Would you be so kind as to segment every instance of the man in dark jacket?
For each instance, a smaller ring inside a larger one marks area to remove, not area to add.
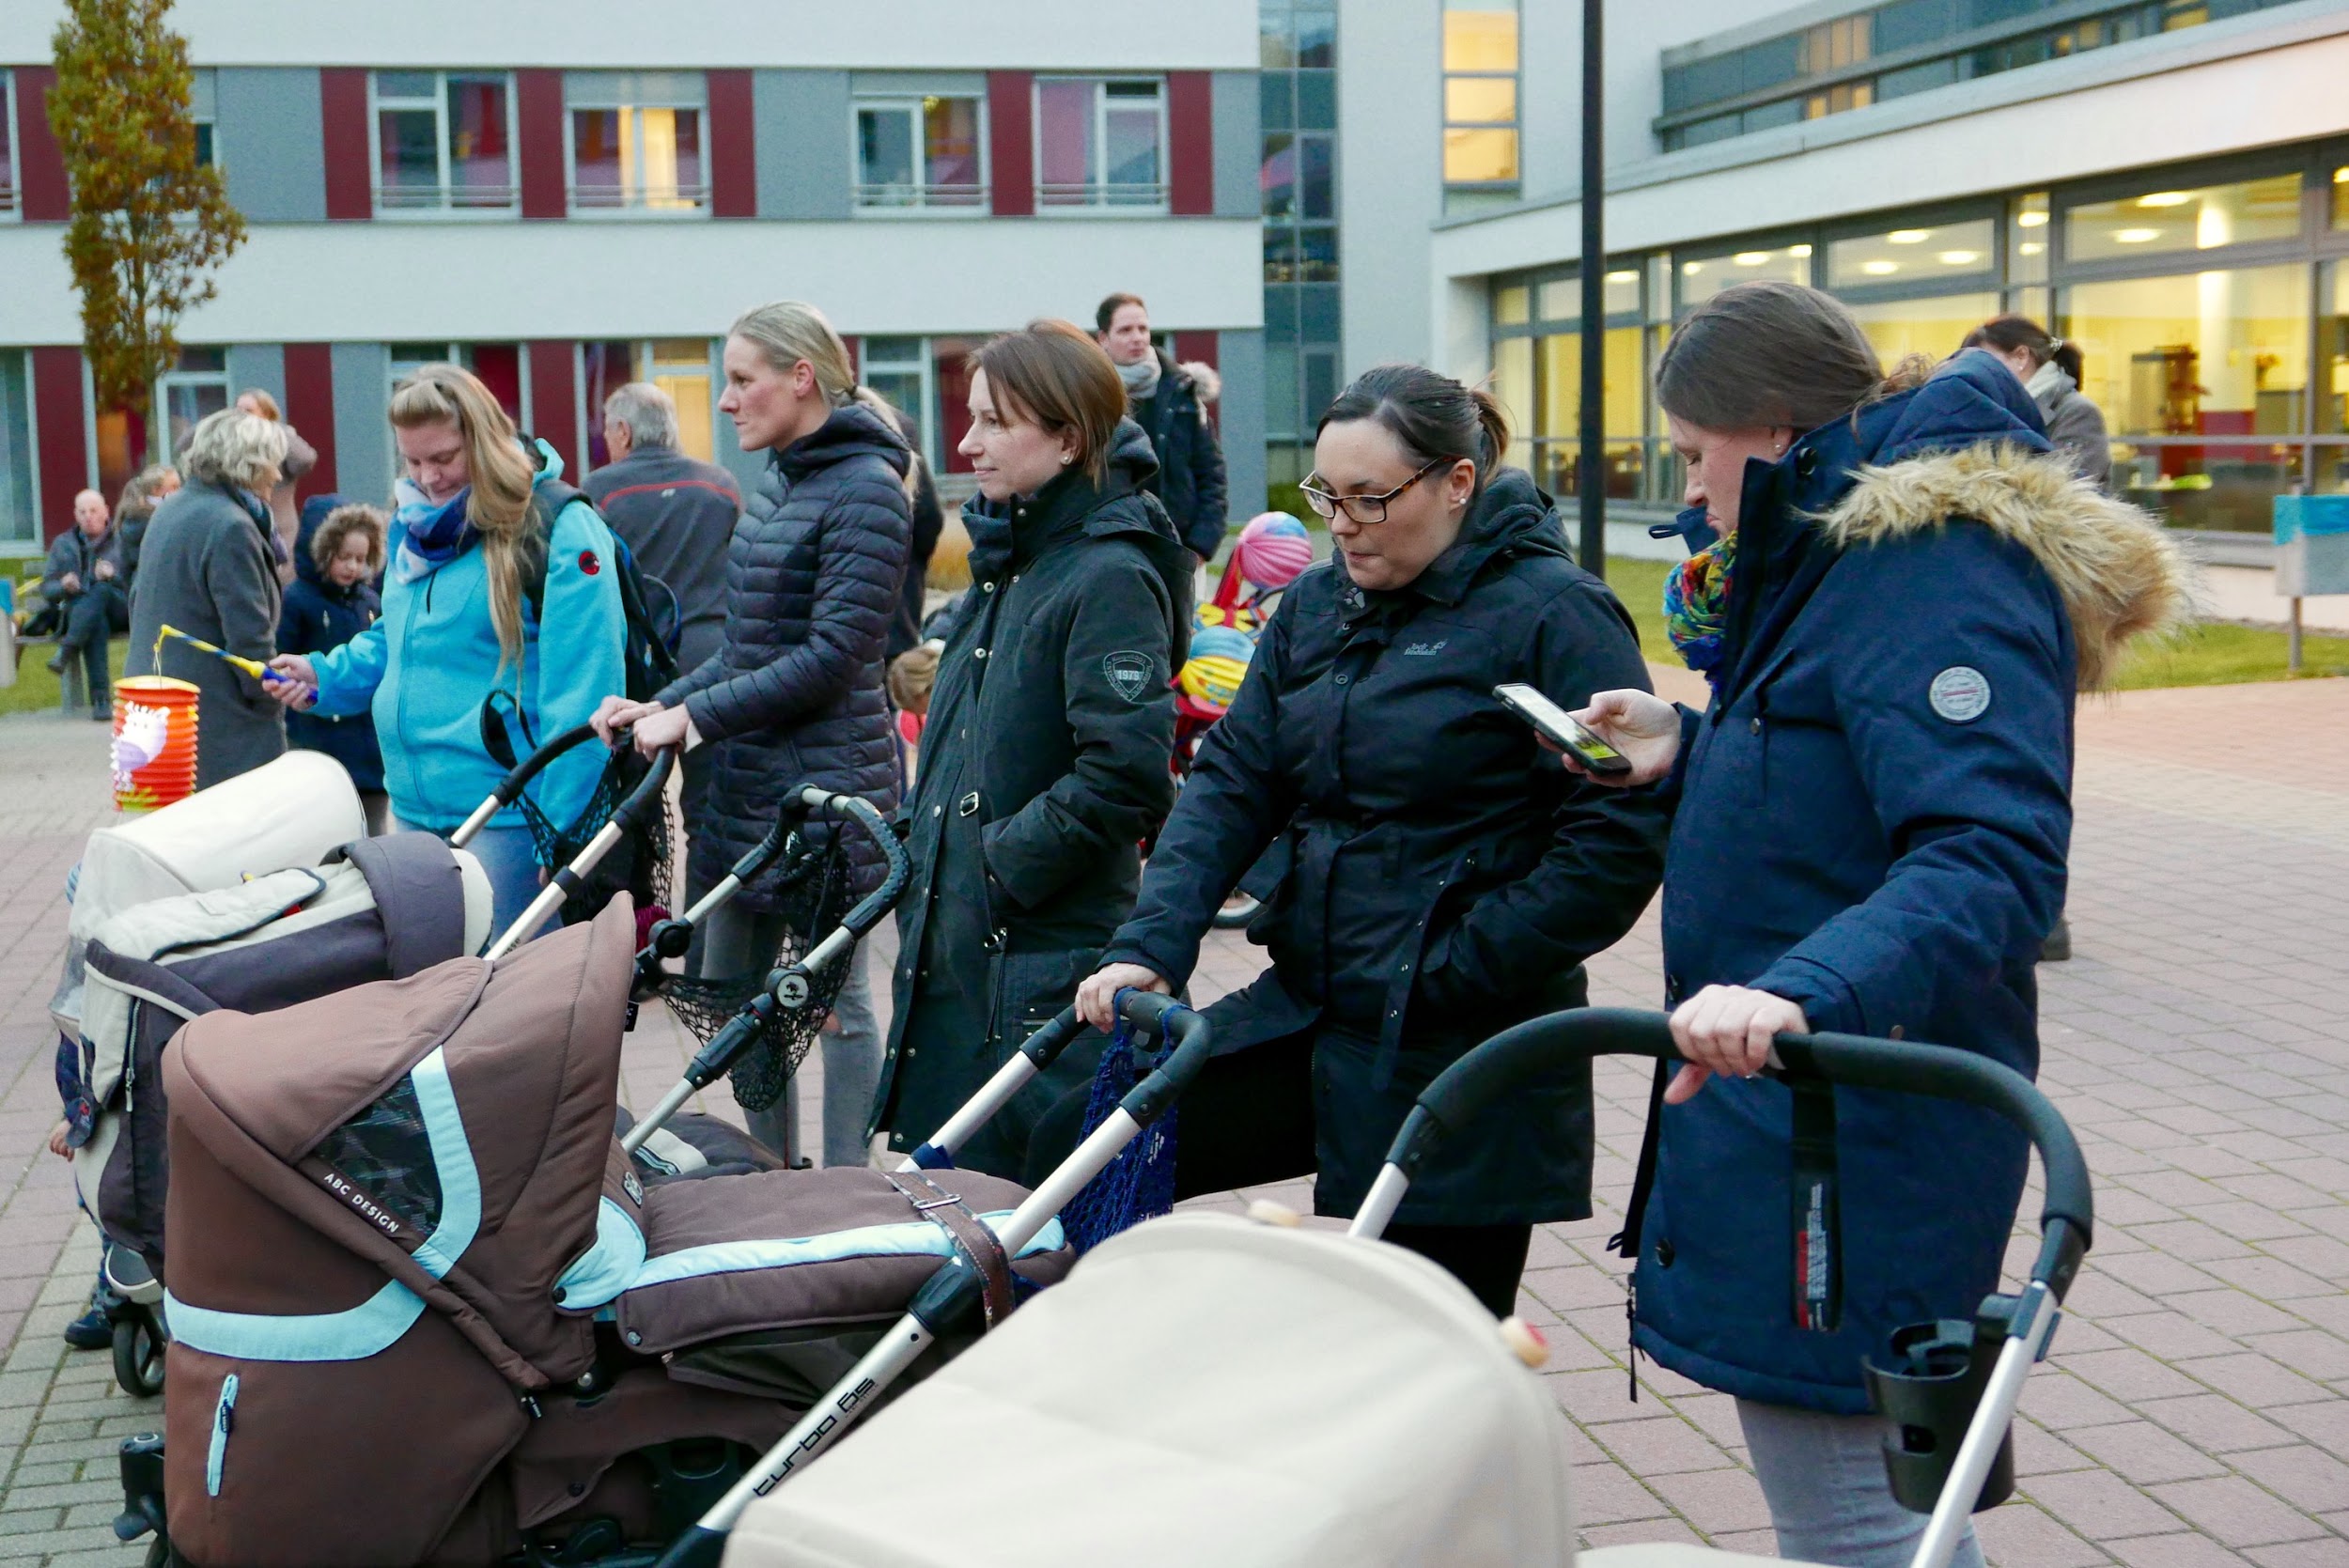
[[[45,600],[60,609],[59,650],[48,662],[49,670],[61,673],[68,659],[82,659],[93,719],[111,719],[111,683],[108,665],[108,637],[127,626],[127,601],[117,583],[109,510],[101,492],[85,489],[74,499],[73,527],[52,542],[40,584]]]
[[[947,634],[909,819],[915,875],[898,912],[901,957],[877,1120],[899,1151],[919,1144],[1022,1038],[1064,1006],[1132,903],[1139,882],[1138,842],[1157,829],[1171,802],[1172,698],[1168,684],[1190,614],[1190,568],[1163,508],[1145,489],[1155,466],[1146,434],[1129,419],[1117,425],[1100,484],[1074,468],[1026,501],[968,503],[973,583]],[[1017,1174],[1032,1121],[1066,1088],[1088,1076],[1098,1052],[1077,1050],[957,1153],[966,1167]]]
[[[739,488],[728,471],[677,451],[677,406],[668,392],[648,382],[629,382],[610,394],[604,405],[603,432],[613,460],[586,476],[583,488],[614,534],[627,545],[643,575],[657,581],[676,597],[679,627],[678,669],[692,672],[718,652],[723,635],[726,554],[742,506]],[[708,787],[713,749],[698,747],[684,756],[682,807],[689,841],[689,884],[703,891],[716,883],[721,868],[690,852]]]
[[[1221,547],[1226,528],[1227,488],[1225,464],[1215,431],[1206,419],[1201,391],[1191,376],[1153,345],[1146,304],[1136,295],[1119,292],[1105,299],[1097,310],[1097,339],[1115,365],[1128,391],[1128,415],[1147,433],[1159,468],[1146,489],[1162,501],[1183,545],[1203,560],[1211,558]]]

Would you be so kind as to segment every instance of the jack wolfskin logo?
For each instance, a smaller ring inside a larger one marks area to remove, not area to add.
[[[1106,656],[1102,665],[1104,674],[1112,690],[1131,704],[1143,701],[1152,683],[1155,662],[1148,655],[1134,651],[1116,651]]]
[[[1414,643],[1403,649],[1405,656],[1430,656],[1439,653],[1447,644],[1448,639],[1428,643]]]

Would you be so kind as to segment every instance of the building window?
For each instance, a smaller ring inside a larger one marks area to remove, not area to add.
[[[914,425],[915,444],[934,472],[941,466],[934,437],[940,426],[932,407],[934,365],[924,339],[917,337],[868,336],[862,341],[862,382],[885,399]]]
[[[157,461],[172,463],[196,423],[206,416],[228,407],[229,396],[225,349],[217,349],[182,348],[177,366],[158,380],[157,399],[163,412],[163,431],[165,446]]]
[[[1443,170],[1448,207],[1458,208],[1457,198],[1514,196],[1519,178],[1518,141],[1518,11],[1514,0],[1444,0],[1442,51],[1444,107]]]
[[[526,398],[520,345],[508,343],[468,344],[431,341],[387,344],[389,366],[388,390],[427,365],[442,363],[459,365],[480,380],[511,419],[526,433],[532,432],[531,411]]]
[[[0,350],[0,555],[36,553],[41,546],[41,534],[33,488],[33,463],[27,354],[19,350]]]
[[[510,213],[519,198],[514,162],[513,96],[507,72],[376,71],[373,75],[376,185],[375,203],[379,216],[405,213]]]
[[[191,96],[191,112],[196,145],[196,160],[199,166],[214,166],[220,163],[216,135],[216,71],[210,69],[194,70]]]
[[[14,99],[11,71],[0,69],[0,218],[14,216],[18,210],[16,166],[14,145]]]
[[[2066,262],[2077,262],[2125,258],[2173,251],[2212,249],[2235,244],[2296,238],[2300,230],[2301,177],[2296,171],[2268,178],[2199,188],[2156,191],[2117,199],[2068,206],[2063,214]]]
[[[566,72],[565,91],[568,120],[568,201],[573,214],[652,214],[676,216],[708,212],[709,199],[705,144],[707,123],[706,78],[698,72]]]
[[[1163,209],[1166,199],[1164,94],[1159,79],[1039,79],[1034,89],[1039,207],[1051,209]]]
[[[1876,233],[1831,240],[1828,245],[1827,286],[1832,290],[1944,286],[1950,281],[1992,273],[1996,268],[1996,221],[1991,217],[1929,225],[1914,224]]]
[[[1806,241],[1769,246],[1750,246],[1717,255],[1676,256],[1676,305],[1681,314],[1730,286],[1761,278],[1774,278],[1807,286],[1812,283],[1813,245]]]
[[[984,210],[988,197],[982,100],[975,96],[935,96],[861,100],[856,106],[857,206],[872,210]]]
[[[603,407],[610,394],[630,381],[646,381],[667,392],[677,408],[677,451],[704,461],[714,461],[714,419],[716,381],[712,367],[714,344],[704,338],[584,343],[581,346],[583,399],[587,434],[587,466],[591,471],[611,460],[603,434]]]

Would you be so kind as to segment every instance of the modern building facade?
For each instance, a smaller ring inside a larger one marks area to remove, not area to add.
[[[468,364],[578,472],[600,459],[601,395],[630,378],[658,380],[677,396],[688,448],[752,472],[716,407],[722,333],[744,307],[787,296],[819,303],[848,338],[866,380],[913,415],[941,472],[961,472],[965,353],[987,334],[1046,315],[1089,323],[1097,300],[1116,288],[1143,294],[1176,355],[1217,365],[1236,512],[1252,511],[1265,479],[1264,218],[1257,0],[1025,0],[1014,8],[897,0],[844,8],[802,0],[691,0],[659,8],[579,0],[550,31],[540,8],[455,5],[251,7],[235,0],[181,0],[172,16],[192,45],[199,131],[252,234],[220,273],[218,297],[181,323],[184,356],[159,389],[151,457],[247,385],[270,389],[321,458],[303,490],[387,495],[393,453],[382,410],[393,380],[418,363],[452,357]],[[73,490],[121,473],[145,437],[94,408],[78,344],[78,306],[59,248],[70,194],[44,110],[54,6],[0,8],[0,556],[29,553],[68,523]]]
[[[1680,481],[1650,389],[1652,366],[1676,318],[1717,289],[1748,277],[1782,276],[1830,290],[1852,305],[1886,359],[1946,356],[1974,324],[2003,310],[2031,314],[2084,351],[2087,392],[2105,411],[2114,437],[2115,490],[2241,559],[2258,560],[2276,493],[2349,490],[2349,10],[2335,0],[2099,3],[2095,0],[1828,0],[1789,9],[1775,0],[1696,0],[1665,8],[1609,7],[1607,411],[1610,540],[1629,548],[1641,522],[1674,506]],[[1579,0],[1523,0],[1517,194],[1432,219],[1422,351],[1460,374],[1490,377],[1528,439],[1517,454],[1552,490],[1569,491],[1576,456],[1579,338]]]

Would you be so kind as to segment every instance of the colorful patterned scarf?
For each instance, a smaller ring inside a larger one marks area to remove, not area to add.
[[[1727,621],[1727,602],[1734,572],[1735,535],[1732,534],[1692,556],[1666,580],[1662,605],[1668,634],[1688,668],[1704,674],[1709,682],[1718,683]]]

